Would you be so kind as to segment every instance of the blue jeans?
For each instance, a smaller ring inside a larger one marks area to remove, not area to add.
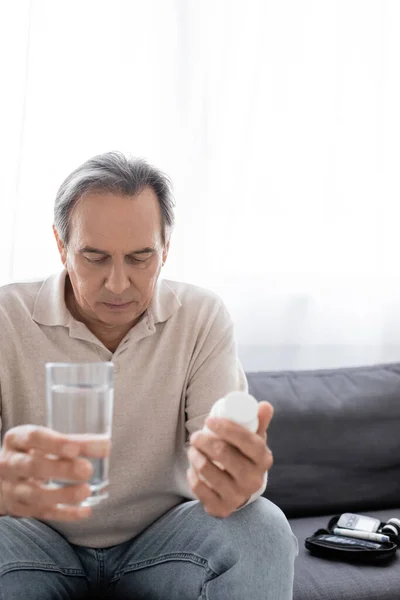
[[[0,600],[78,600],[88,598],[122,600],[256,600],[291,600],[295,557],[298,551],[297,541],[282,511],[267,499],[261,498],[225,519],[214,518],[207,515],[198,501],[189,501],[174,507],[134,539],[112,547],[98,549],[72,545],[62,536],[48,525],[33,519],[0,517]]]

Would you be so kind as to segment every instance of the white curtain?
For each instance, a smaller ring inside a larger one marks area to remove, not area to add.
[[[60,266],[51,230],[53,201],[58,185],[73,168],[96,153],[117,149],[141,156],[168,172],[174,181],[178,223],[164,276],[212,288],[223,297],[235,321],[241,359],[247,370],[326,367],[400,360],[400,271],[399,264],[400,168],[400,2],[396,0],[164,0],[101,1],[3,0],[0,5],[0,284],[45,276]]]

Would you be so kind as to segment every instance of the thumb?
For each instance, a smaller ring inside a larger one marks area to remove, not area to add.
[[[269,402],[263,401],[259,403],[258,412],[259,426],[257,432],[257,434],[264,438],[266,437],[266,431],[272,419],[274,412],[274,408]]]

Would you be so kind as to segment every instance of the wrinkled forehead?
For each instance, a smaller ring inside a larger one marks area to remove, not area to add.
[[[70,245],[75,247],[80,246],[89,246],[102,248],[106,250],[119,249],[129,252],[133,249],[152,245],[160,246],[162,241],[161,222],[161,213],[157,197],[152,188],[146,188],[134,196],[125,196],[107,192],[89,193],[82,197],[72,211],[70,223]]]

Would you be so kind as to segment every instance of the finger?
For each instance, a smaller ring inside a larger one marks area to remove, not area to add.
[[[88,518],[92,515],[92,511],[91,507],[85,507],[71,506],[59,504],[56,507],[52,507],[43,512],[41,518],[48,520],[60,521],[67,522],[72,522]]]
[[[230,515],[232,511],[227,508],[222,500],[217,493],[208,487],[198,476],[192,468],[187,470],[187,480],[194,494],[202,504],[205,510],[210,516],[219,517],[226,517]]]
[[[111,440],[109,436],[103,435],[93,435],[91,436],[89,435],[75,436],[80,438],[80,446],[81,450],[80,455],[87,456],[93,458],[105,458],[109,456],[111,451]]]
[[[259,424],[257,434],[264,438],[266,441],[266,431],[268,428],[273,417],[274,409],[272,405],[268,402],[263,401],[259,403],[258,412],[258,418]]]
[[[265,440],[259,435],[250,431],[244,427],[227,419],[212,417],[208,417],[206,422],[207,427],[215,433],[217,437],[229,443],[236,448],[245,456],[251,460],[254,464],[259,465],[264,458],[266,446]],[[191,438],[191,443],[195,444],[194,440],[201,435],[207,435],[199,431],[194,434]]]
[[[236,482],[227,471],[221,469],[215,465],[203,454],[193,447],[189,450],[188,455],[190,462],[200,479],[204,478],[211,487],[221,498],[227,502],[232,503],[233,506],[238,506],[242,501],[244,497]]]
[[[216,462],[223,467],[233,480],[239,494],[242,490],[245,494],[250,490],[256,490],[260,488],[263,482],[263,474],[266,468],[265,464],[256,465],[248,458],[241,453],[237,448],[213,435],[204,434],[196,437],[193,442],[192,448],[196,449],[210,461]]]
[[[84,519],[90,517],[92,513],[92,509],[90,507],[68,506],[59,505],[59,506],[50,507],[44,510],[40,510],[33,514],[31,506],[21,503],[14,503],[7,513],[8,515],[18,517],[28,517],[40,519],[68,522],[72,522]]]
[[[37,480],[59,479],[61,480],[84,481],[89,480],[93,473],[93,466],[87,459],[79,458],[72,460],[54,458],[37,451],[31,451],[28,453],[15,452],[10,455],[7,461],[7,468],[2,477],[15,481],[21,478],[33,478]]]
[[[47,455],[43,453],[43,452],[39,450],[32,449],[28,451],[28,453],[29,455],[37,458],[41,457],[45,457],[50,458],[50,455]],[[37,477],[34,478],[36,482],[44,482],[47,480],[43,478],[41,478],[37,476]]]
[[[71,505],[78,504],[87,498],[91,493],[90,486],[86,484],[70,485],[64,487],[52,489],[40,484],[35,484],[35,482],[25,482],[21,483],[17,483],[10,491],[9,495],[12,499],[12,501],[33,506],[39,507],[39,509],[51,507],[57,504],[64,504]]]
[[[221,498],[200,479],[193,468],[187,470],[186,474],[188,482],[193,492],[203,506],[205,511],[212,517],[227,517],[234,511],[224,505],[225,504]]]
[[[6,450],[15,450],[23,452],[27,452],[32,449],[39,450],[46,454],[50,454],[68,458],[76,458],[80,452],[80,444],[78,440],[74,440],[65,435],[45,427],[41,427],[33,425],[23,425],[11,429],[5,434],[3,445]]]
[[[215,462],[220,465],[233,477],[237,480],[238,471],[244,471],[255,465],[236,448],[230,444],[212,434],[212,435],[199,431],[199,435],[196,435],[191,438],[192,448],[196,448],[210,460]],[[240,469],[236,468],[238,464],[242,465]]]

